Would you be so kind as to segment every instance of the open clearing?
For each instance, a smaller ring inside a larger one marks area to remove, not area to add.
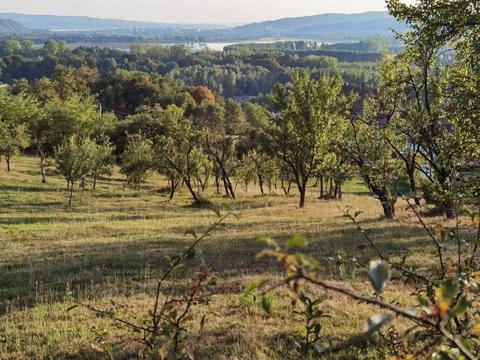
[[[120,313],[140,321],[152,304],[155,281],[165,268],[165,257],[181,253],[193,239],[184,233],[191,228],[200,234],[218,218],[212,210],[191,208],[187,192],[183,188],[173,201],[168,201],[168,189],[160,177],[153,174],[141,190],[123,189],[123,180],[117,172],[110,181],[102,181],[94,195],[90,190],[75,193],[73,209],[68,208],[64,182],[52,173],[47,184],[41,184],[36,158],[22,157],[13,161],[11,173],[7,173],[2,163],[0,174],[0,359],[134,358],[139,348],[130,331],[84,310],[67,311],[74,301],[108,307],[111,298],[118,304]],[[361,225],[369,230],[380,248],[398,257],[409,253],[409,261],[428,267],[434,250],[418,223],[400,202],[398,220],[387,222],[380,218],[382,211],[378,201],[369,196],[361,184],[353,182],[346,185],[344,200],[335,202],[316,199],[318,190],[310,189],[306,209],[297,209],[297,196],[285,197],[279,193],[261,197],[252,186],[251,193],[240,192],[237,202],[215,196],[211,199],[222,209],[230,208],[239,214],[239,218],[231,217],[199,246],[206,261],[222,254],[214,267],[218,277],[217,292],[210,304],[199,306],[192,324],[192,341],[197,359],[283,359],[294,356],[293,341],[302,330],[302,323],[292,312],[291,295],[287,289],[277,289],[276,315],[268,318],[257,305],[249,306],[241,302],[242,287],[251,281],[268,278],[279,279],[280,269],[271,261],[255,262],[255,254],[263,248],[256,240],[265,235],[281,240],[299,232],[309,240],[307,252],[321,260],[326,280],[348,280],[353,288],[370,292],[364,270],[374,255],[370,249],[363,249],[364,238],[342,214],[343,209],[362,210]],[[366,317],[377,311],[366,305],[358,305],[337,295],[327,294],[322,308],[332,316],[324,320],[322,335],[326,358],[383,358],[381,339],[375,349],[365,350],[367,339],[362,336]],[[337,257],[358,259],[361,271],[355,277],[331,259]],[[390,287],[385,296],[405,304],[410,291],[400,285]],[[208,314],[205,328],[200,333],[198,323],[203,314]],[[439,219],[429,218],[428,222],[433,224]],[[199,260],[194,259],[190,265],[196,266]]]

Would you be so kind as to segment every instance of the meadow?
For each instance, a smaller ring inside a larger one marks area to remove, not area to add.
[[[51,170],[46,185],[40,182],[37,159],[30,157],[15,159],[9,174],[2,165],[0,172],[0,359],[50,359],[135,358],[140,346],[133,339],[131,331],[84,309],[66,310],[75,303],[86,303],[108,308],[111,299],[117,304],[119,313],[133,320],[141,320],[152,304],[155,283],[166,267],[166,257],[179,254],[193,241],[185,232],[191,228],[200,234],[216,221],[217,215],[211,210],[192,207],[186,190],[182,188],[173,201],[168,201],[168,184],[158,175],[152,174],[139,191],[123,187],[123,179],[117,172],[109,179],[102,179],[95,193],[87,189],[75,192],[73,207],[68,207],[64,182]],[[210,199],[223,211],[234,211],[238,216],[229,218],[201,243],[196,255],[187,266],[197,266],[201,258],[208,260],[220,256],[214,267],[217,278],[216,293],[209,304],[199,306],[192,321],[191,342],[198,359],[277,359],[294,358],[293,340],[302,332],[302,322],[292,312],[292,294],[285,288],[275,289],[276,311],[275,316],[266,316],[258,305],[242,302],[242,289],[247,283],[261,279],[280,279],[280,268],[271,260],[256,261],[255,256],[264,246],[256,240],[262,236],[270,236],[281,241],[294,234],[303,234],[310,241],[306,251],[321,261],[325,279],[343,282],[360,291],[371,292],[365,273],[369,260],[375,257],[358,230],[342,213],[347,208],[363,211],[360,222],[382,250],[399,258],[404,255],[423,268],[428,266],[434,250],[418,222],[401,202],[396,221],[386,221],[381,218],[382,211],[378,201],[371,197],[360,182],[352,181],[346,185],[344,198],[340,201],[319,200],[317,189],[310,189],[306,209],[298,209],[297,196],[286,197],[279,192],[261,197],[252,186],[249,193],[242,192],[236,201],[214,196]],[[382,358],[382,339],[378,337],[370,339],[364,336],[365,319],[374,311],[370,306],[353,302],[336,294],[327,293],[321,307],[332,317],[322,320],[322,341],[327,359]],[[386,296],[408,306],[409,289],[399,283],[387,289]],[[358,267],[338,265],[344,260],[358,261]],[[197,323],[204,314],[207,320],[202,332]],[[373,350],[366,345],[372,341],[377,343]],[[433,224],[439,219],[427,218]]]

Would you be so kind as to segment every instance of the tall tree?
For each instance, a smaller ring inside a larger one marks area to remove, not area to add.
[[[60,145],[56,147],[54,155],[57,169],[67,182],[67,188],[69,195],[69,206],[71,206],[73,197],[75,183],[89,174],[92,169],[92,154],[95,144],[87,138],[80,138],[76,136],[72,136],[69,138],[64,139]]]
[[[384,116],[384,110],[382,101],[374,97],[370,97],[365,101],[362,112],[360,117],[352,117],[350,120],[349,141],[344,144],[344,150],[348,153],[351,160],[355,163],[362,178],[372,194],[377,197],[381,203],[385,217],[389,219],[393,218],[395,214],[395,205],[398,194],[398,186],[401,176],[401,164],[396,156],[389,143],[389,137],[385,132],[381,125],[382,116]]]
[[[152,141],[146,138],[141,134],[132,134],[128,136],[127,144],[121,160],[120,171],[126,175],[125,185],[131,184],[138,190],[141,184],[145,179],[149,172],[153,168],[154,154]]]
[[[428,166],[420,168],[431,182],[430,191],[434,200],[450,218],[455,216],[454,191],[453,186],[455,182],[454,175],[458,163],[468,160],[471,150],[479,145],[478,136],[479,120],[478,95],[480,91],[480,80],[479,69],[480,51],[478,47],[478,40],[480,35],[479,4],[468,0],[451,1],[443,0],[421,0],[410,5],[398,0],[388,0],[387,4],[391,12],[397,19],[407,22],[411,30],[402,36],[407,47],[402,56],[409,66],[405,78],[416,107],[416,118],[413,125],[417,130],[419,153]],[[449,49],[449,57],[445,56],[445,49]]]
[[[297,72],[292,75],[293,85],[289,88],[276,87],[271,99],[274,106],[278,112],[266,134],[269,147],[279,158],[287,164],[294,178],[300,194],[299,205],[302,209],[305,205],[306,192],[309,180],[327,153],[330,140],[329,135],[336,120],[340,115],[341,91],[341,83],[340,78],[323,76],[318,80],[310,79],[310,72]]]

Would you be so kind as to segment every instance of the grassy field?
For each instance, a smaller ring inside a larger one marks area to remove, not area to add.
[[[201,233],[217,219],[212,210],[192,208],[187,192],[183,188],[173,201],[168,201],[166,185],[158,175],[152,175],[140,191],[124,189],[121,175],[115,174],[110,181],[102,181],[95,194],[90,191],[77,191],[73,208],[68,208],[64,182],[52,173],[47,184],[41,184],[36,158],[22,157],[13,161],[11,173],[7,173],[2,162],[0,172],[0,359],[110,359],[134,358],[139,345],[132,340],[131,332],[81,309],[66,312],[73,302],[84,302],[100,307],[108,305],[111,298],[119,305],[121,314],[139,321],[152,305],[155,282],[165,268],[165,257],[181,253],[193,240],[184,234],[189,228]],[[292,314],[291,295],[287,289],[277,289],[277,315],[268,318],[258,306],[246,308],[240,300],[243,285],[252,281],[280,276],[278,267],[269,260],[255,262],[255,254],[263,248],[257,241],[258,237],[268,235],[281,241],[294,234],[304,234],[309,241],[308,252],[321,260],[325,278],[334,281],[346,280],[358,291],[370,291],[364,272],[369,260],[375,257],[371,250],[363,248],[364,240],[352,224],[341,215],[345,208],[364,211],[361,223],[385,252],[400,257],[408,254],[410,260],[424,267],[431,266],[429,259],[434,250],[415,218],[399,203],[397,220],[388,222],[381,219],[381,209],[378,201],[369,197],[361,183],[353,182],[346,185],[344,200],[336,202],[317,200],[317,190],[311,189],[305,210],[297,209],[297,196],[285,197],[281,193],[264,196],[254,193],[241,193],[237,202],[215,196],[211,199],[221,208],[235,210],[240,218],[231,217],[200,245],[200,250],[206,260],[222,254],[214,267],[218,278],[218,293],[209,305],[199,306],[192,324],[192,339],[197,359],[294,359],[293,340],[302,330],[300,319]],[[323,323],[322,337],[327,359],[382,359],[384,348],[379,339],[369,340],[362,336],[366,318],[375,311],[370,306],[357,304],[334,294],[327,294],[322,308],[332,316]],[[329,258],[338,256],[358,258],[362,271],[353,278]],[[409,289],[399,285],[388,288],[387,296],[401,303],[408,304]],[[201,333],[197,322],[207,313],[207,323]],[[429,218],[427,222],[434,223],[439,219]]]

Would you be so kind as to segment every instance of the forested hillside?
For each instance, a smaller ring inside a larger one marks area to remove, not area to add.
[[[234,46],[223,52],[208,51],[194,52],[187,46],[147,46],[137,45],[132,47],[130,52],[95,47],[82,47],[71,50],[64,42],[50,40],[42,47],[35,50],[31,42],[6,41],[0,48],[0,52],[3,56],[0,63],[0,80],[9,84],[22,79],[33,81],[46,77],[51,78],[60,66],[86,70],[96,74],[88,80],[105,80],[118,70],[138,71],[153,75],[161,75],[167,78],[180,81],[187,86],[206,86],[215,92],[226,97],[246,97],[267,95],[276,83],[286,83],[290,81],[292,72],[299,69],[310,69],[315,77],[325,74],[338,74],[344,79],[346,87],[353,88],[363,93],[372,85],[376,65],[381,59],[381,54],[355,51],[327,49],[293,51],[289,50],[272,51],[262,48],[256,49],[250,46]],[[298,48],[302,42],[295,42]]]
[[[282,36],[318,39],[336,41],[340,39],[349,39],[351,40],[374,36],[391,36],[391,29],[402,32],[405,30],[405,26],[401,24],[387,12],[370,12],[358,14],[326,14],[314,16],[281,19],[246,25],[232,29],[232,31],[247,36]]]
[[[3,19],[0,16],[0,33],[5,33],[9,34],[14,33],[25,32],[26,28],[16,22],[11,20]]]

